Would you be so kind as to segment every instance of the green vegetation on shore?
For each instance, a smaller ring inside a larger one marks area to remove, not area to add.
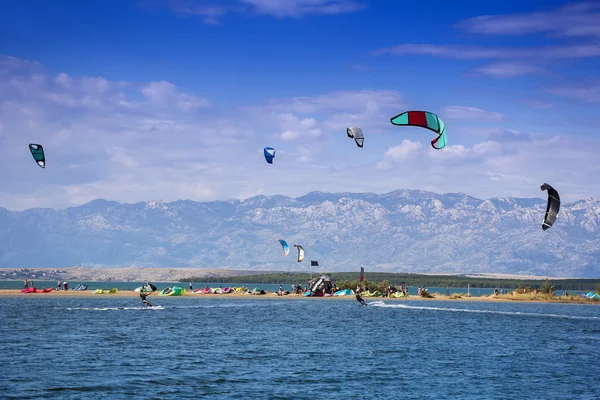
[[[369,272],[365,275],[371,283],[380,283],[387,281],[391,285],[400,285],[430,287],[465,287],[469,285],[473,288],[496,288],[515,289],[520,287],[541,288],[546,281],[538,280],[515,279],[473,278],[464,276],[434,275],[427,275],[404,273]],[[181,279],[180,282],[234,283],[247,284],[303,284],[309,281],[311,277],[308,273],[281,272],[252,275],[217,277],[219,276],[200,276]],[[549,279],[548,283],[553,286],[554,290],[600,290],[600,279]],[[329,274],[334,282],[348,281],[353,282],[359,280],[359,272],[334,272]],[[313,278],[319,277],[322,273],[313,273]]]

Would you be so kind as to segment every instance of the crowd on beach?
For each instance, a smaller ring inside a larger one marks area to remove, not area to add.
[[[56,288],[51,287],[43,290],[47,292],[54,290],[59,291],[63,290],[64,291],[68,291],[69,289],[68,283],[65,279],[65,281],[58,280],[57,283]],[[23,287],[22,292],[35,292],[37,291],[34,285],[34,281],[25,279],[23,283]],[[75,288],[71,288],[70,290],[79,291],[87,290],[87,285],[83,284],[78,284]]]
[[[325,274],[319,278],[312,279],[305,285],[299,284],[285,285],[281,284],[272,294],[282,296],[293,294],[297,296],[314,297],[320,297],[358,295],[358,297],[403,298],[409,298],[408,286],[402,284],[396,287],[386,283],[380,284],[372,282],[343,281],[339,282],[339,286],[331,280],[329,275]],[[155,286],[148,282],[144,286],[137,288],[135,292],[142,291],[152,293],[157,292],[161,296],[179,296],[186,293],[195,294],[224,294],[233,293],[255,295],[265,295],[267,291],[257,288],[251,289],[243,285],[239,287],[209,287],[194,289],[193,283],[189,282],[188,290],[178,286],[169,287],[159,291]],[[557,297],[554,286],[546,284],[538,288],[522,287],[512,290],[495,288],[492,297],[505,297],[519,299],[524,295],[537,297],[541,295],[550,298],[567,298],[574,297],[595,300],[600,300],[600,286],[595,294],[592,290],[586,294],[571,294],[564,289]],[[33,280],[24,279],[22,293],[28,293],[58,291],[84,291],[88,289],[88,285],[80,284],[70,289],[67,281],[58,280],[55,288],[50,287],[42,290],[36,290]],[[417,287],[417,297],[430,298],[443,297],[441,293],[429,293],[429,289],[422,287]],[[471,297],[470,293],[454,293],[451,297],[449,288],[447,285],[445,296],[456,300],[465,297]],[[118,289],[114,288],[109,290],[97,289],[93,292],[99,294],[110,293],[116,293]],[[284,289],[284,286],[291,287],[291,290]]]
[[[34,282],[35,281],[31,280],[24,279],[24,284],[23,289],[32,288],[34,288]],[[63,290],[68,290],[68,283],[69,282],[65,281],[63,283],[62,281],[63,286]],[[58,280],[56,290],[61,290],[61,284],[61,280]]]

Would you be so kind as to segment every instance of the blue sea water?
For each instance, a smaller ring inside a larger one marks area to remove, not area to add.
[[[389,398],[482,399],[535,398],[600,399],[600,305],[528,303],[480,303],[460,301],[429,301],[367,300],[369,307],[362,307],[354,300],[254,298],[250,299],[190,297],[166,298],[150,297],[155,308],[142,308],[139,299],[127,297],[0,297],[0,354],[4,355],[0,368],[0,399],[119,399],[123,398],[174,399],[208,397],[266,399],[378,399]]]

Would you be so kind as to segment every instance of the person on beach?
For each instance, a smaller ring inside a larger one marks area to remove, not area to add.
[[[148,294],[141,291],[140,291],[139,295],[142,300],[142,303],[149,307],[152,307],[152,305],[148,302],[146,298],[148,295]]]
[[[193,286],[191,281],[189,284],[189,291],[192,292],[193,292]]]
[[[28,282],[26,278],[24,281],[24,289],[28,288]]]
[[[33,288],[34,286],[34,282],[32,279],[30,282],[30,287]]]
[[[66,291],[68,290],[68,283],[69,282],[65,281],[63,283],[63,290]]]
[[[61,290],[61,281],[60,278],[57,282],[57,286],[56,290],[59,291]]]

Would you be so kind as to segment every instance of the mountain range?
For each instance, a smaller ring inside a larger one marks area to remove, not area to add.
[[[280,195],[254,197],[244,200],[201,202],[183,200],[166,203],[155,201],[127,204],[99,199],[80,206],[61,210],[38,208],[18,212],[0,208],[0,267],[31,268],[41,267],[56,268],[83,264],[90,267],[182,267],[253,270],[309,271],[311,259],[320,262],[312,271],[358,271],[361,265],[369,271],[432,273],[495,273],[589,278],[600,276],[600,199],[590,198],[563,204],[554,227],[544,232],[541,226],[547,202],[541,198],[494,198],[482,200],[460,193],[441,194],[415,190],[398,190],[386,194],[311,192],[296,199]],[[301,244],[305,250],[305,260],[298,262],[295,244]],[[278,239],[287,240],[291,254],[284,256]]]

